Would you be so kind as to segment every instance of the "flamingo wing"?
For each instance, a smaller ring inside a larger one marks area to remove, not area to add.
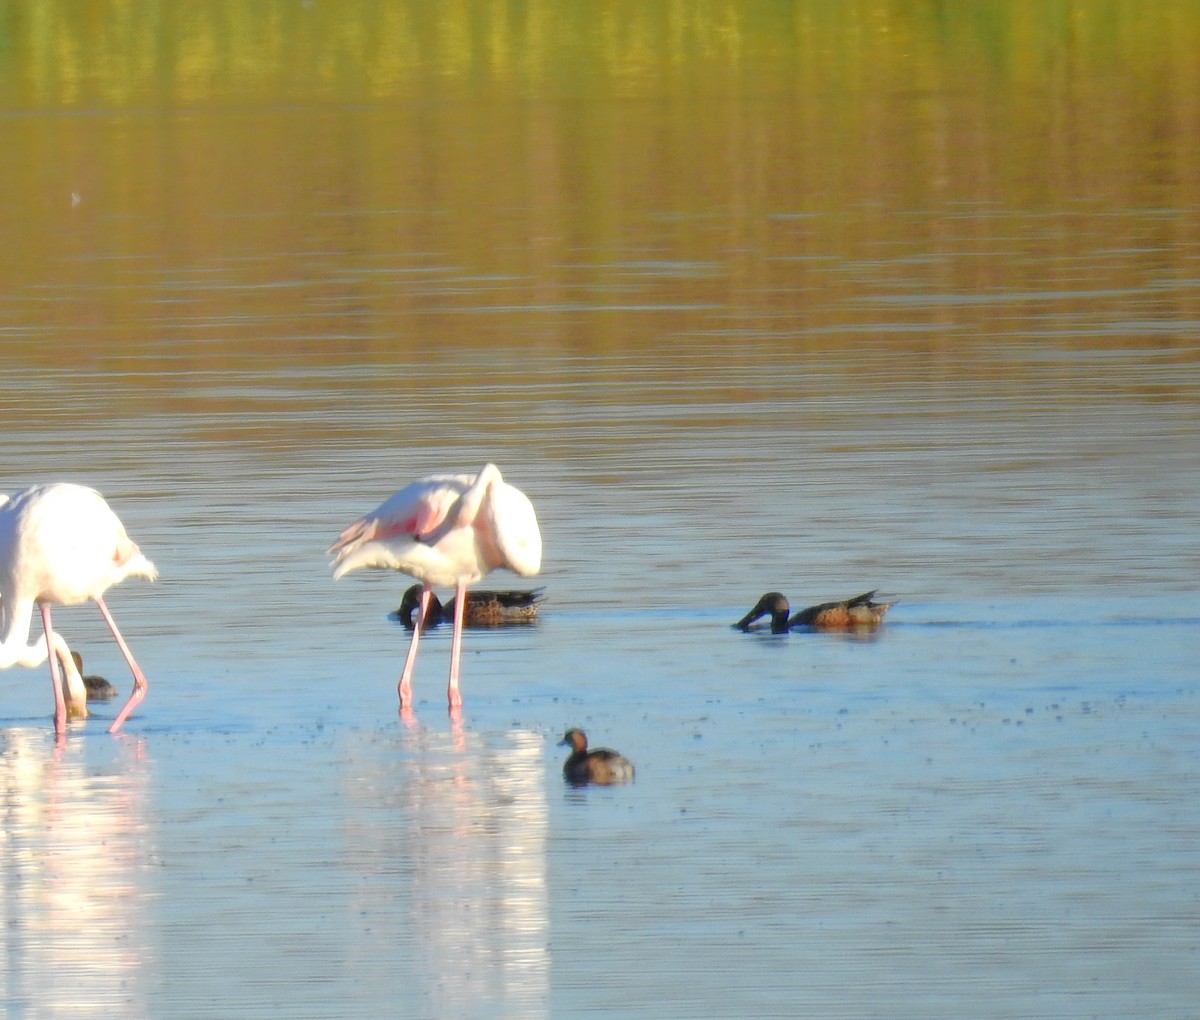
[[[416,539],[431,532],[442,523],[460,496],[463,486],[463,476],[433,476],[412,483],[395,493],[374,510],[355,521],[343,530],[327,552],[343,554],[353,550],[370,541],[383,541],[403,535]]]

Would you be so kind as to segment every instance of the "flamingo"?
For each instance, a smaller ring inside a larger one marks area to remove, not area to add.
[[[524,577],[540,572],[542,544],[534,507],[522,491],[504,481],[498,468],[489,462],[476,474],[437,474],[415,480],[343,530],[327,552],[334,554],[333,579],[366,567],[400,570],[422,582],[419,610],[398,688],[401,713],[412,709],[411,680],[423,624],[427,617],[433,586],[455,586],[454,619],[447,698],[452,713],[461,708],[459,673],[466,588],[497,568],[506,568]]]
[[[771,615],[771,634],[783,634],[793,628],[806,627],[829,630],[855,628],[867,629],[877,627],[894,602],[875,602],[877,591],[873,590],[850,599],[811,606],[789,617],[790,607],[788,600],[781,592],[770,592],[762,596],[750,612],[732,626],[748,632],[750,625],[764,615]]]
[[[55,701],[55,731],[63,736],[67,717],[87,717],[86,690],[65,640],[52,627],[51,604],[73,605],[91,599],[95,601],[133,673],[134,691],[108,730],[114,734],[146,693],[147,682],[115,624],[102,596],[108,588],[132,575],[154,580],[158,571],[128,537],[120,521],[98,491],[65,482],[30,487],[0,502],[0,669],[16,665],[34,667],[49,658]],[[39,605],[46,641],[28,642],[34,602]],[[59,670],[60,661],[66,673],[66,696]]]

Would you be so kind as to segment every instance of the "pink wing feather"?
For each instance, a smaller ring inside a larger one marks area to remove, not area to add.
[[[396,493],[373,511],[349,525],[329,548],[328,553],[336,553],[355,548],[375,539],[381,541],[401,535],[409,535],[419,540],[440,526],[466,486],[466,479],[453,476],[443,477],[439,476],[421,480],[413,483]]]

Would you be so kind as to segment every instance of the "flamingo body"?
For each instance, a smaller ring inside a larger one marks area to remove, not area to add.
[[[393,569],[408,574],[423,583],[417,621],[425,620],[433,586],[456,587],[454,626],[448,696],[451,709],[461,706],[458,677],[466,587],[478,581],[495,569],[504,568],[526,577],[540,572],[542,544],[534,507],[524,493],[504,481],[498,469],[489,462],[476,474],[437,474],[418,479],[392,495],[376,509],[349,525],[332,545],[334,579],[363,568]],[[411,707],[411,675],[422,628],[417,622],[399,686],[401,709]]]
[[[64,733],[68,707],[72,715],[86,716],[86,690],[65,641],[51,628],[50,605],[71,605],[94,599],[134,673],[135,692],[109,729],[114,733],[145,694],[146,680],[121,637],[102,597],[108,588],[130,576],[157,577],[157,570],[127,535],[122,524],[98,491],[65,482],[30,487],[0,502],[0,669],[16,664],[34,666],[49,658],[56,702],[55,723],[57,733]],[[40,606],[46,641],[27,644],[34,603]],[[60,661],[66,672],[66,699],[58,670]]]

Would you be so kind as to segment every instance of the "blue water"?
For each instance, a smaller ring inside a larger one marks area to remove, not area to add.
[[[418,666],[418,718],[407,726],[396,716],[394,682],[403,633],[382,619],[346,628],[341,656],[293,654],[158,663],[161,638],[141,641],[156,669],[149,699],[119,739],[103,734],[101,718],[75,727],[58,753],[45,720],[4,718],[6,999],[14,1016],[113,1011],[146,1016],[344,1016],[396,1011],[414,1015],[707,1015],[960,1016],[966,1002],[977,1016],[1187,1015],[1196,986],[1197,691],[1186,675],[1195,652],[1195,617],[1147,618],[1137,602],[1051,600],[901,605],[879,635],[743,635],[726,627],[736,607],[693,613],[548,606],[539,627],[468,633],[463,724],[450,722],[443,704],[448,635],[435,631]],[[576,790],[562,784],[557,739],[574,724],[635,758],[638,778],[631,787]]]
[[[54,477],[97,485],[162,573],[159,583],[126,582],[107,600],[150,680],[149,695],[116,739],[104,732],[113,704],[54,744],[46,673],[15,668],[0,676],[1,998],[10,1017],[699,1016],[1191,1018],[1200,999],[1200,689],[1197,685],[1200,383],[1183,319],[1163,321],[1174,346],[1112,340],[1114,327],[1081,314],[1071,337],[1041,335],[1021,293],[995,303],[1006,339],[941,335],[935,345],[788,332],[769,308],[705,308],[664,322],[662,347],[519,340],[534,311],[490,305],[448,269],[446,283],[464,283],[462,319],[495,341],[413,351],[379,334],[346,347],[340,319],[318,319],[282,348],[266,315],[260,345],[187,339],[94,350],[70,330],[54,356],[25,345],[6,368],[4,491]],[[490,458],[535,501],[545,537],[545,610],[538,626],[466,635],[461,724],[444,710],[449,630],[429,634],[417,665],[415,722],[398,718],[395,688],[408,636],[389,618],[409,580],[380,574],[330,581],[324,550],[342,527],[412,478],[434,470],[473,470]],[[877,635],[743,635],[729,627],[765,590],[783,590],[797,607],[877,587],[900,600]],[[558,738],[572,725],[631,757],[639,772],[627,788],[565,788]],[[88,663],[128,692],[128,677],[97,611],[87,606],[57,610],[58,625]],[[692,272],[682,254],[656,264],[663,312]],[[863,304],[882,326],[903,327],[887,300]],[[915,304],[934,321],[944,294]]]
[[[1175,470],[1194,455],[1189,441],[1168,438],[1193,408],[1111,405],[1037,429],[990,401],[921,404],[893,417],[882,440],[856,417],[781,399],[764,421],[736,421],[733,404],[710,398],[704,420],[610,399],[603,412],[616,439],[600,436],[585,404],[529,455],[500,428],[495,459],[538,503],[546,540],[546,603],[538,625],[466,635],[461,723],[445,712],[448,628],[427,635],[416,669],[416,721],[398,718],[395,687],[408,635],[389,619],[407,580],[377,573],[330,582],[322,550],[343,525],[409,476],[435,466],[469,469],[480,456],[454,444],[412,452],[390,449],[384,409],[308,445],[288,442],[289,425],[251,416],[250,439],[213,437],[230,412],[145,430],[102,420],[55,458],[61,476],[99,483],[162,574],[159,584],[125,583],[108,600],[152,682],[148,697],[117,739],[103,733],[110,705],[54,747],[46,676],[26,669],[6,672],[0,700],[5,837],[2,994],[10,1015],[345,1016],[355,1015],[608,1016],[1191,1016],[1197,996],[1200,694],[1194,681],[1200,606],[1191,577],[1196,476]],[[876,586],[901,598],[878,634],[742,634],[729,627],[765,589],[783,588],[799,606]],[[575,725],[637,762],[632,787],[576,790],[563,786],[558,739]],[[61,629],[126,694],[129,679],[96,611],[86,606],[59,611]],[[254,401],[300,400],[296,377],[255,380]],[[49,432],[23,434],[9,451],[19,467],[43,456]],[[350,403],[338,378],[305,399],[316,410]],[[786,433],[809,418],[823,423],[798,447]],[[119,449],[121,461],[97,469],[93,449]]]

